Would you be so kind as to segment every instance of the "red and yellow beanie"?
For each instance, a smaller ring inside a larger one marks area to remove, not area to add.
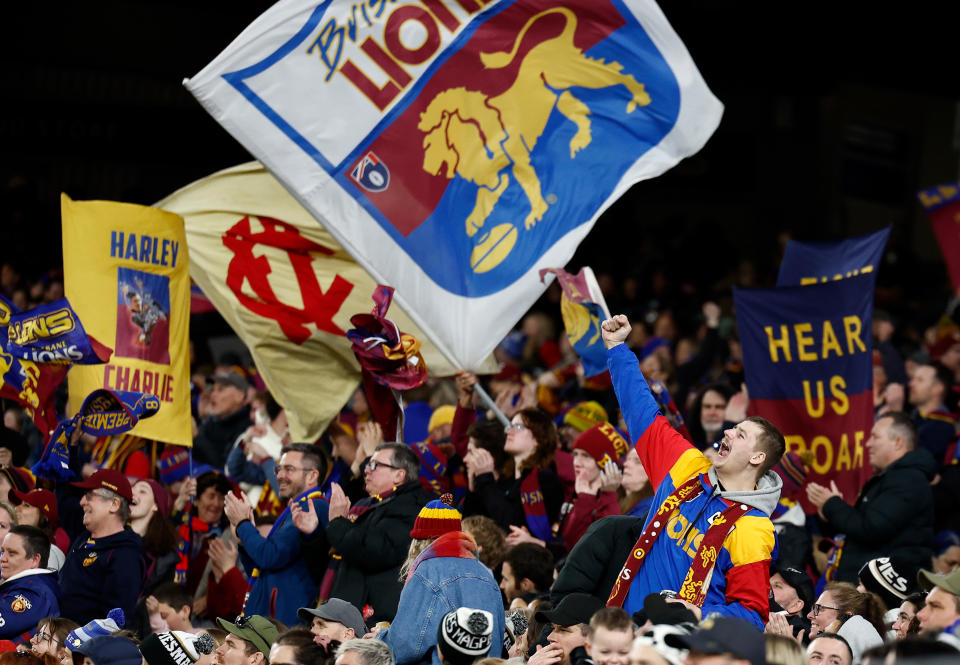
[[[609,419],[605,409],[597,401],[585,401],[576,404],[566,413],[563,419],[563,424],[573,427],[582,433],[588,431],[590,428],[605,422]]]
[[[583,450],[595,459],[601,470],[610,461],[616,462],[622,460],[630,450],[627,442],[611,424],[605,422],[594,426],[579,435],[572,446],[574,450],[579,449]]]
[[[421,510],[409,535],[414,539],[431,539],[436,538],[446,533],[462,530],[461,519],[461,513],[452,506],[453,500],[452,494],[447,493],[442,495],[440,499],[429,502]]]

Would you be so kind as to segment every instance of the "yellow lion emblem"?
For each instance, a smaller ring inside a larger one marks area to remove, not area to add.
[[[503,93],[495,97],[463,87],[451,88],[438,93],[421,114],[418,129],[425,134],[423,169],[430,174],[444,173],[448,179],[458,175],[479,186],[473,210],[466,219],[466,234],[472,237],[481,230],[497,202],[508,186],[511,173],[524,192],[531,208],[523,227],[529,231],[543,217],[549,206],[542,194],[540,180],[531,163],[530,154],[542,134],[554,107],[577,126],[577,131],[569,143],[571,158],[592,142],[590,108],[569,92],[572,87],[600,88],[623,85],[632,96],[625,109],[629,113],[651,101],[643,86],[630,75],[622,73],[621,64],[588,57],[573,44],[578,18],[569,8],[558,7],[546,10],[530,17],[515,39],[511,52],[481,53],[480,58],[486,69],[503,69],[513,63],[525,35],[534,23],[548,14],[561,14],[566,20],[561,34],[535,45],[522,60],[513,84]],[[478,272],[489,270],[506,256],[517,237],[512,224],[505,227],[494,240],[510,246],[501,249],[500,255],[483,263],[482,257],[474,256],[472,262]]]

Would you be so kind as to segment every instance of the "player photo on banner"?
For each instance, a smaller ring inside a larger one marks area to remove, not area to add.
[[[118,288],[116,352],[118,356],[137,358],[162,364],[169,364],[169,277],[121,267],[118,271]]]

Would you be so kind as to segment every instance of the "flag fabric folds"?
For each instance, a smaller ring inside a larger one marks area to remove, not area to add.
[[[788,240],[778,275],[777,286],[810,285],[865,274],[872,274],[876,276],[892,227],[889,226],[874,233],[833,242],[802,242]]]
[[[848,502],[853,502],[862,484],[871,474],[865,446],[873,424],[872,364],[871,339],[874,278],[868,274],[819,284],[768,289],[733,289],[737,321],[744,357],[744,369],[750,397],[749,415],[761,415],[780,428],[785,437],[788,451],[812,454],[812,471],[809,478],[827,486],[834,479]]]
[[[960,293],[960,181],[920,191],[917,196],[927,213],[934,231],[942,254],[946,263],[954,291]]]
[[[360,367],[345,333],[351,328],[350,316],[369,311],[376,283],[309,214],[266,169],[254,161],[222,171],[182,188],[155,205],[183,216],[190,253],[190,268],[193,279],[251,352],[260,375],[275,398],[285,407],[294,440],[316,440],[345,404],[360,382]],[[395,302],[390,309],[390,318],[401,329],[421,341],[421,352],[432,376],[452,375],[454,368]],[[496,373],[496,363],[488,357],[481,370]]]
[[[114,348],[112,359],[104,365],[75,366],[69,376],[69,413],[78,413],[84,396],[100,389],[152,394],[160,401],[156,416],[132,426],[132,435],[185,446],[192,445],[190,409],[189,332],[190,286],[186,238],[182,219],[174,214],[139,205],[104,201],[74,201],[65,195],[61,195],[65,293],[90,335]]]
[[[610,317],[601,291],[591,268],[585,266],[578,274],[573,275],[560,268],[542,269],[539,274],[542,280],[548,274],[555,274],[562,289],[561,302],[561,314],[568,339],[581,360],[585,377],[591,377],[607,372],[606,350],[602,340],[600,326],[604,319]]]
[[[369,4],[361,11],[349,0],[281,0],[252,23],[217,58],[184,84],[212,116],[269,169],[300,202],[377,281],[395,287],[397,303],[453,362],[473,371],[543,291],[539,269],[566,264],[602,212],[636,182],[659,175],[703,146],[719,123],[723,108],[707,87],[687,51],[653,0],[492,0],[486,3],[445,0]]]

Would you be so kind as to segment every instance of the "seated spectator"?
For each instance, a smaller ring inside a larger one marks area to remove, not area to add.
[[[619,503],[622,513],[632,517],[645,518],[653,502],[653,489],[648,476],[640,460],[636,449],[632,447],[624,458],[621,483],[624,494]]]
[[[811,641],[806,650],[809,665],[853,665],[853,651],[845,639],[836,633],[822,633]]]
[[[575,494],[571,502],[563,504],[560,531],[564,545],[568,550],[575,545],[593,522],[603,517],[620,513],[616,492],[620,478],[619,462],[629,450],[628,444],[610,423],[603,423],[588,429],[573,442],[573,462],[575,477]]]
[[[58,661],[54,657],[46,655],[44,656],[38,656],[29,651],[4,651],[0,653],[0,665],[58,665]]]
[[[136,644],[128,638],[110,635],[96,637],[84,642],[73,649],[75,664],[78,660],[77,656],[83,657],[83,665],[142,665],[143,658]]]
[[[67,636],[79,627],[76,623],[68,619],[54,616],[40,620],[34,633],[30,640],[30,650],[34,655],[41,656],[47,655],[56,659],[59,665],[72,665],[72,655],[66,644]]]
[[[171,504],[170,496],[156,480],[146,479],[135,483],[132,488],[134,500],[131,506],[130,528],[141,537],[143,542],[145,574],[146,580],[142,593],[147,596],[160,584],[173,580],[177,561],[177,533],[169,519]]]
[[[692,438],[692,442],[698,449],[703,450],[721,438],[724,430],[736,424],[726,420],[725,414],[728,401],[735,391],[727,383],[714,383],[706,386],[697,393],[692,402],[687,420],[688,429]]]
[[[718,617],[712,621],[708,621],[699,629],[688,635],[675,634],[666,636],[665,640],[668,645],[689,649],[686,661],[689,665],[698,665],[714,661],[714,656],[725,656],[725,662],[731,665],[766,665],[766,648],[763,634],[746,621],[729,617]]]
[[[156,588],[153,594],[146,599],[146,606],[149,617],[151,631],[155,633],[172,631],[187,632],[194,631],[191,619],[193,599],[187,588],[174,582],[168,582]]]
[[[433,662],[438,663],[434,656],[437,636],[445,610],[470,606],[489,613],[493,634],[488,646],[489,656],[501,656],[505,620],[499,588],[490,571],[476,559],[476,543],[461,528],[461,514],[451,505],[453,496],[446,494],[442,500],[431,501],[420,512],[410,533],[411,541],[407,558],[400,572],[404,583],[395,618],[388,629],[379,632],[376,637],[389,645],[397,665]]]
[[[275,623],[260,615],[240,616],[235,624],[222,618],[218,618],[218,624],[229,633],[224,642],[215,652],[214,665],[263,665],[269,662],[270,649],[279,635],[280,631]]]
[[[78,627],[69,633],[66,639],[66,644],[68,648],[75,651],[82,644],[94,638],[113,635],[121,631],[125,625],[125,616],[120,608],[115,608],[108,612],[106,618],[95,619],[82,626]]]
[[[945,530],[937,533],[934,539],[934,548],[931,560],[931,571],[936,574],[947,574],[951,572],[960,565],[960,534],[951,530]]]
[[[858,574],[860,583],[856,588],[861,592],[871,592],[875,594],[881,599],[888,610],[899,608],[904,599],[912,592],[917,589],[917,585],[911,581],[915,578],[915,574],[911,567],[897,559],[889,557],[883,557],[867,561]]]
[[[913,372],[909,381],[909,400],[914,409],[911,416],[917,428],[917,445],[928,450],[937,462],[938,466],[950,461],[945,459],[947,451],[956,440],[956,419],[951,411],[955,404],[949,405],[945,403],[948,398],[955,402],[951,397],[951,388],[953,384],[953,373],[940,363],[932,362],[919,365]]]
[[[228,479],[216,470],[209,470],[185,482],[173,508],[173,522],[179,524],[177,550],[179,556],[173,580],[185,585],[197,601],[206,597],[208,579],[211,573],[209,546],[213,538],[236,543],[227,517],[224,512],[225,497],[233,491],[233,487]]]
[[[806,635],[810,630],[810,622],[806,617],[810,610],[814,597],[813,583],[808,575],[796,569],[775,564],[771,571],[770,583],[774,603],[786,613],[781,615],[772,606],[768,624],[765,632],[792,637],[799,633]]]
[[[687,634],[688,631],[681,627],[663,624],[651,626],[648,630],[639,630],[631,648],[629,659],[630,665],[685,665],[687,650],[667,645],[665,639],[667,635],[678,634]]]
[[[367,632],[367,627],[362,615],[358,609],[346,601],[336,598],[331,598],[314,608],[299,608],[297,617],[308,626],[313,635],[341,643],[356,638],[362,638]]]
[[[920,630],[920,624],[917,614],[925,605],[925,593],[914,593],[907,597],[901,604],[898,611],[897,617],[891,628],[896,634],[897,639],[904,640],[908,635],[917,634]]]
[[[143,553],[141,538],[125,524],[129,518],[132,493],[129,481],[121,472],[111,469],[101,469],[84,481],[71,484],[86,491],[80,502],[85,530],[75,540],[67,556],[59,578],[61,590],[60,606],[63,614],[80,624],[105,616],[111,608],[119,607],[126,614],[133,614],[143,579]]]
[[[861,593],[850,584],[839,582],[828,583],[807,617],[811,622],[810,639],[822,633],[837,633],[847,641],[853,652],[854,661],[859,662],[860,655],[866,650],[883,642],[882,635],[887,631],[884,622],[885,607],[879,597],[872,593]]]
[[[629,654],[633,640],[633,622],[629,615],[619,607],[605,607],[594,614],[591,618],[584,645],[586,652],[595,665],[627,665]]]
[[[478,556],[480,561],[497,576],[497,572],[500,568],[505,554],[505,535],[492,519],[481,515],[475,515],[462,519],[463,531],[470,534],[478,545]]]
[[[2,538],[7,534],[12,527],[18,524],[14,507],[8,501],[0,501],[0,542],[2,542]],[[2,474],[0,474],[0,478],[3,478]]]
[[[509,456],[498,481],[494,475],[494,463],[492,455],[480,448],[465,457],[468,472],[474,474],[474,490],[467,493],[464,503],[465,514],[486,514],[508,533],[507,545],[536,541],[549,542],[552,538],[552,525],[558,521],[564,495],[562,486],[557,476],[549,467],[557,446],[556,428],[548,415],[539,409],[529,408],[517,412],[508,428],[504,451]],[[533,497],[533,500],[521,501],[521,496]]]
[[[0,557],[0,614],[0,638],[22,643],[29,641],[42,618],[61,614],[58,602],[59,590],[55,572],[47,568],[51,544],[48,535],[36,527],[20,525],[12,528],[2,541],[2,553]]]
[[[926,570],[921,570],[918,577],[922,590],[927,592],[924,608],[916,614],[922,630],[936,629],[946,632],[953,632],[960,624],[960,568],[945,575],[938,575]]]
[[[471,665],[485,658],[492,649],[494,621],[490,611],[462,607],[446,613],[439,622],[436,638],[437,643],[436,654],[436,661],[443,665]]]
[[[218,469],[224,468],[229,453],[235,442],[252,424],[249,415],[249,400],[250,384],[242,375],[235,371],[220,373],[213,377],[214,386],[210,397],[209,414],[199,423],[193,443],[193,454],[196,463],[207,464]]]
[[[65,558],[65,552],[70,548],[70,541],[65,531],[59,527],[58,518],[58,510],[56,497],[51,491],[43,489],[35,489],[25,493],[15,490],[11,492],[10,497],[11,503],[15,506],[17,523],[23,525],[31,525],[39,528],[47,534],[51,542],[50,567],[59,572]]]
[[[157,632],[148,636],[139,646],[139,650],[146,665],[197,665],[203,656],[211,654],[214,648],[214,641],[210,635],[206,634],[193,635],[192,633],[173,630]]]
[[[552,553],[544,547],[533,543],[521,543],[510,548],[506,551],[502,565],[500,588],[503,592],[509,608],[525,607],[536,598],[549,592],[553,582],[554,557]]]
[[[353,639],[343,643],[338,647],[335,653],[335,665],[394,665],[393,657],[389,647],[380,640]]]
[[[306,629],[298,627],[289,630],[279,635],[271,648],[268,661],[274,665],[325,665],[329,662],[333,664],[330,656],[339,645],[339,641],[330,641],[325,644],[317,642],[313,633]]]
[[[795,639],[781,635],[767,633],[765,636],[765,653],[768,664],[775,665],[808,665],[808,660],[804,651],[800,644]]]
[[[551,624],[551,629],[547,637],[548,645],[539,649],[528,658],[527,665],[572,665],[571,653],[576,649],[584,647],[590,621],[595,612],[603,608],[603,602],[586,594],[573,593],[567,596],[555,608],[545,611],[538,611],[535,616],[538,621]]]

